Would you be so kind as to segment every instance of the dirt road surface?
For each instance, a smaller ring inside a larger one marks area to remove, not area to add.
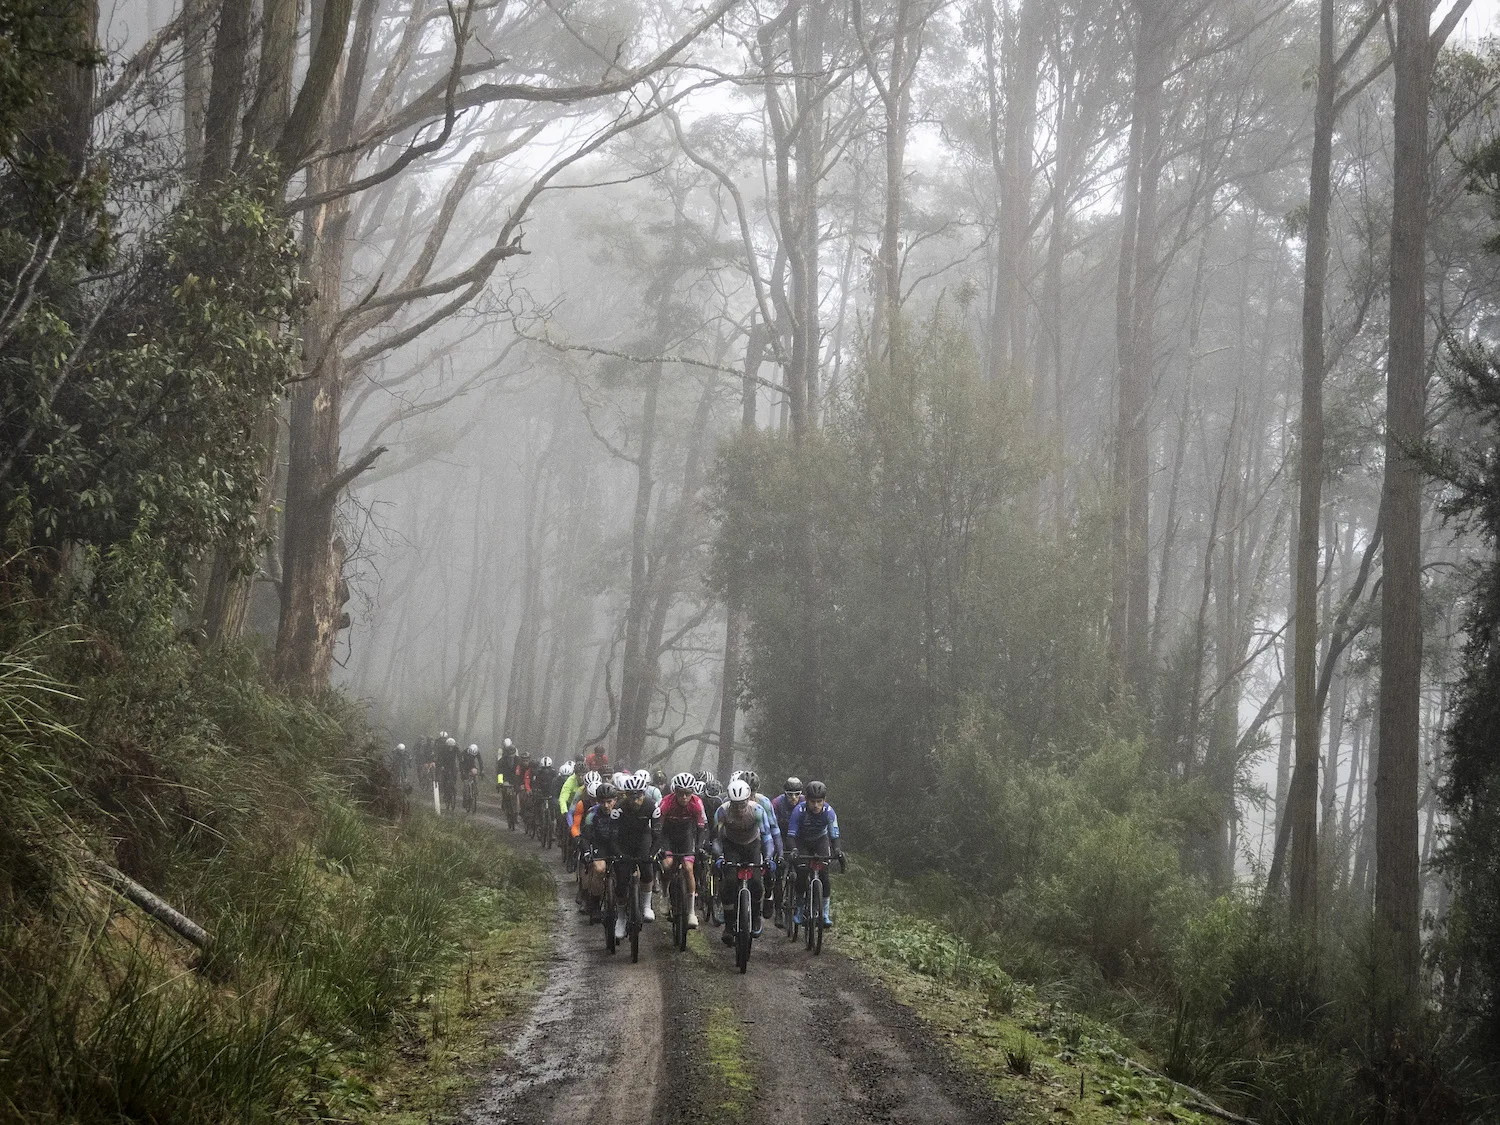
[[[658,922],[645,928],[639,963],[630,963],[628,947],[612,956],[605,952],[602,930],[576,913],[573,883],[554,848],[543,857],[558,884],[554,952],[545,989],[507,1052],[460,1116],[465,1125],[543,1125],[547,1123],[614,1125],[763,1122],[773,1125],[981,1125],[1008,1120],[1004,1108],[960,1069],[919,1020],[839,953],[836,929],[818,958],[769,927],[755,946],[747,975],[736,972],[732,952],[706,922],[683,953],[672,948],[666,908],[657,895]],[[502,821],[486,818],[517,851],[542,854],[520,831],[508,834]]]

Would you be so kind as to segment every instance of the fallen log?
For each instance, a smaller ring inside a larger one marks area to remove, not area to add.
[[[1182,1104],[1187,1109],[1238,1125],[1260,1125],[1254,1119],[1237,1114],[1219,1105],[1206,1093],[1157,1071],[1112,1050],[1107,1049],[1100,1053],[1110,1055],[1120,1064],[1156,1079],[1166,1082],[1190,1095]]]
[[[138,907],[151,917],[200,949],[206,948],[211,939],[207,931],[152,892],[114,867],[95,859],[92,865],[96,871],[111,888]]]

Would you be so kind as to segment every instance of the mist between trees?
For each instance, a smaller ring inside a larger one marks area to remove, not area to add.
[[[65,619],[125,643],[134,614],[167,614],[185,643],[212,652],[247,644],[283,691],[342,690],[408,742],[445,728],[491,752],[503,736],[562,762],[598,741],[630,765],[826,778],[857,846],[964,906],[955,914],[1031,950],[1081,953],[1091,994],[1137,995],[1173,1073],[1227,1091],[1268,1120],[1459,1120],[1483,1112],[1500,1048],[1500,763],[1496,749],[1496,297],[1500,290],[1500,56],[1460,0],[831,0],[724,0],[688,7],[520,0],[136,0],[102,12],[93,0],[4,0],[0,356],[7,367],[1,480],[13,635]]]

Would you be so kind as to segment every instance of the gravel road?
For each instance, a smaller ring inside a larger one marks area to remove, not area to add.
[[[508,1050],[459,1119],[467,1125],[533,1125],[590,1122],[600,1125],[680,1125],[707,1120],[722,1125],[754,1120],[772,1125],[977,1125],[1008,1120],[1003,1107],[963,1073],[917,1017],[837,952],[837,929],[818,958],[770,928],[755,946],[747,975],[739,975],[716,930],[705,925],[684,954],[672,949],[662,896],[657,895],[658,921],[643,933],[640,963],[631,964],[628,951],[607,955],[600,926],[588,926],[573,906],[573,884],[554,849],[543,858],[558,884],[554,949],[547,986]],[[520,853],[542,854],[521,832],[508,833],[502,821],[485,818]]]

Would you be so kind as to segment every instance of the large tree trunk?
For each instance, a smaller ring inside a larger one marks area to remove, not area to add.
[[[1382,498],[1385,533],[1381,600],[1380,753],[1375,785],[1377,819],[1375,900],[1378,940],[1405,1016],[1416,1009],[1419,977],[1418,791],[1422,633],[1420,614],[1421,582],[1421,474],[1412,453],[1423,438],[1426,381],[1424,273],[1427,200],[1427,125],[1430,67],[1427,0],[1396,0],[1397,36],[1395,55],[1393,206],[1391,233],[1385,463]]]
[[[347,482],[339,471],[339,427],[343,368],[337,340],[347,207],[341,202],[325,205],[310,226],[309,258],[316,295],[303,324],[303,355],[309,375],[291,390],[285,525],[282,553],[281,613],[273,668],[278,681],[306,689],[316,689],[327,685],[337,634],[344,624],[337,594],[341,576],[333,548],[336,503]]]
[[[1149,403],[1154,365],[1153,331],[1156,281],[1155,204],[1160,167],[1162,57],[1165,47],[1158,0],[1140,0],[1127,162],[1122,198],[1120,257],[1116,293],[1117,411],[1111,504],[1111,600],[1109,614],[1110,654],[1119,690],[1144,701],[1149,682],[1149,621],[1148,522],[1150,490],[1149,453]]]
[[[220,182],[228,175],[233,157],[237,125],[243,102],[251,32],[252,0],[222,0],[219,12],[218,29],[214,38],[208,98],[203,122],[204,138],[201,160],[197,172],[198,183],[210,185]]]
[[[1290,914],[1293,923],[1311,940],[1316,940],[1318,920],[1318,868],[1317,807],[1320,717],[1316,689],[1319,630],[1317,608],[1324,432],[1322,396],[1326,371],[1324,317],[1331,189],[1331,159],[1336,87],[1334,48],[1335,23],[1334,0],[1321,0],[1318,65],[1307,238],[1305,248],[1302,324],[1302,382],[1298,468],[1299,498],[1296,561],[1296,630],[1293,666],[1295,713],[1295,763],[1286,806],[1290,824]]]

